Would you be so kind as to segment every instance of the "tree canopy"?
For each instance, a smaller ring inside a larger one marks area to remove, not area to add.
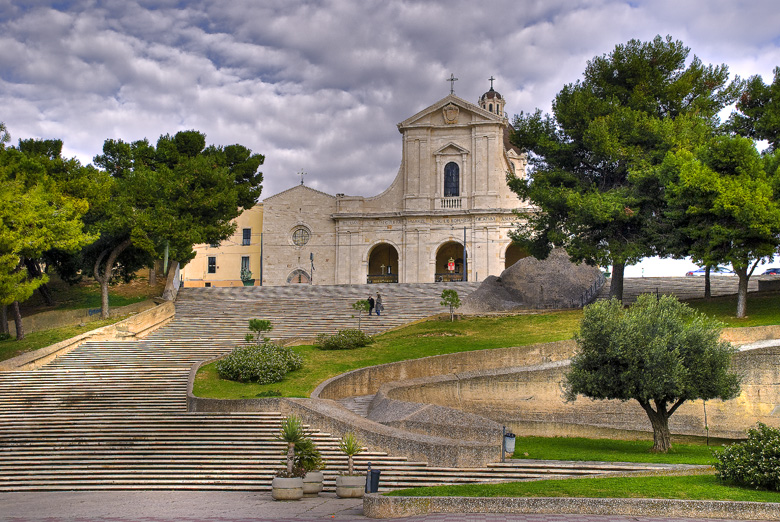
[[[585,308],[579,332],[576,336],[578,350],[567,373],[565,385],[567,398],[573,401],[578,394],[597,399],[636,400],[646,412],[654,431],[654,451],[665,452],[671,447],[668,419],[684,402],[699,399],[707,400],[716,398],[727,400],[736,397],[740,388],[740,376],[730,371],[731,355],[736,351],[730,344],[719,340],[721,328],[718,322],[690,308],[671,296],[656,297],[645,293],[629,308],[625,309],[617,299],[597,302]]]
[[[512,143],[528,152],[533,175],[526,180],[509,175],[508,180],[511,189],[539,209],[512,235],[513,239],[537,258],[545,258],[553,247],[564,247],[574,261],[613,267],[611,295],[622,298],[622,279],[624,266],[659,253],[651,238],[654,223],[663,207],[663,192],[648,167],[659,164],[668,152],[690,140],[698,140],[718,123],[717,112],[736,98],[739,80],[729,83],[727,66],[706,66],[695,56],[688,62],[689,49],[679,41],[658,36],[651,42],[632,41],[617,47],[609,54],[588,61],[582,80],[566,85],[554,99],[552,115],[543,115],[541,111],[517,116],[513,124]]]

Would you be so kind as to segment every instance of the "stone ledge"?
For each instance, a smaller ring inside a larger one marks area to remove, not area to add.
[[[480,513],[544,514],[609,515],[646,517],[705,518],[743,520],[780,520],[780,503],[657,499],[587,498],[517,497],[391,497],[378,494],[365,494],[363,502],[364,516],[371,518],[397,518],[424,515],[435,513],[453,514]]]

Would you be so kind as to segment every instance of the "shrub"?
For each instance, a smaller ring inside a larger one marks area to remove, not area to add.
[[[259,345],[238,347],[229,354],[218,361],[215,366],[220,378],[241,382],[255,382],[259,384],[267,384],[280,381],[288,372],[296,370],[302,367],[302,358],[289,348],[280,346],[270,342]]]
[[[746,441],[729,445],[720,452],[714,452],[717,459],[715,466],[721,479],[733,483],[758,489],[764,489],[780,491],[780,430],[759,423],[757,427],[748,430],[748,437]]]
[[[337,334],[330,336],[326,334],[319,334],[315,343],[315,347],[324,350],[336,350],[353,349],[365,346],[373,342],[373,338],[362,331],[357,329],[346,329],[338,332]]]

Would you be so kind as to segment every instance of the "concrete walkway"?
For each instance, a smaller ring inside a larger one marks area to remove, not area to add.
[[[96,520],[121,522],[130,521],[246,521],[253,520],[298,521],[337,521],[370,520],[363,516],[362,499],[339,499],[333,494],[325,494],[315,499],[306,499],[296,502],[276,502],[267,492],[149,491],[125,491],[121,492],[56,492],[0,493],[0,521],[7,522],[40,521],[52,522],[63,521],[83,522]],[[523,521],[532,522],[694,522],[699,519],[667,519],[621,516],[563,515],[434,514],[425,516],[398,519],[411,522],[442,522],[446,521],[485,522]]]

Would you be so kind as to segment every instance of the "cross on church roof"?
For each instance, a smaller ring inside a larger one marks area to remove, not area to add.
[[[490,79],[489,77],[490,84],[490,88],[492,91],[493,87],[493,81],[496,79],[491,75]]]
[[[301,176],[301,180],[300,184],[302,185],[304,184],[303,177],[308,174],[302,170],[301,168],[301,171],[296,174]]]
[[[458,79],[454,77],[454,73],[451,73],[451,77],[445,80],[451,82],[451,94],[454,94],[454,82],[459,80]]]

